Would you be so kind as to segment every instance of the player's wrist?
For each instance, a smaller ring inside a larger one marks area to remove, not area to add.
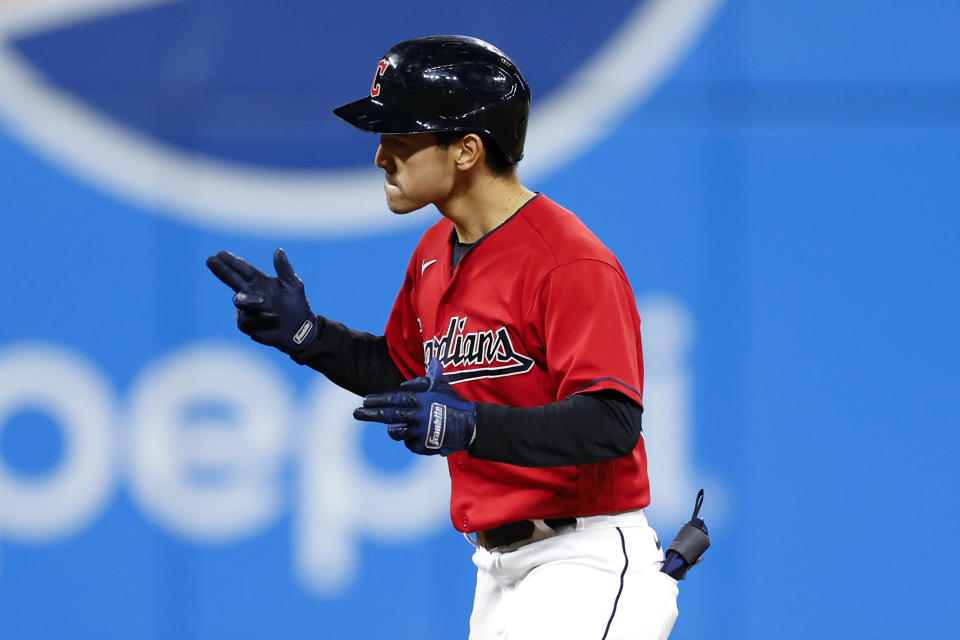
[[[495,419],[495,414],[491,415],[490,406],[496,407],[497,405],[485,402],[474,402],[475,414],[475,427],[474,432],[467,449],[469,454],[474,457],[482,457],[477,455],[482,453],[485,443],[485,437],[490,436],[490,421]],[[486,425],[482,429],[481,425]]]
[[[298,323],[292,323],[290,327],[293,331],[292,335],[280,345],[281,349],[291,355],[300,353],[307,349],[316,339],[319,332],[319,324],[318,317],[307,308],[307,315]]]
[[[328,325],[328,321],[324,316],[313,314],[312,318],[315,324],[313,335],[308,337],[298,349],[287,352],[296,363],[300,364],[304,364],[304,360],[309,359],[311,355],[315,353],[322,347],[322,343],[325,331]]]

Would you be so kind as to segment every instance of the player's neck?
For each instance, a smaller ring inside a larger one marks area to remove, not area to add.
[[[442,203],[436,203],[440,212],[454,223],[459,241],[463,243],[473,243],[503,223],[530,199],[535,194],[524,186],[517,175],[506,177],[498,177],[485,172],[454,189],[450,196]]]

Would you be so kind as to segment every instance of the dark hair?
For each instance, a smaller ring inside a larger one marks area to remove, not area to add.
[[[456,131],[448,132],[435,132],[436,143],[442,149],[446,149],[453,143],[461,139],[470,133],[474,133],[481,138],[486,152],[485,157],[485,164],[490,171],[498,176],[507,176],[514,170],[515,164],[510,162],[504,153],[488,134],[477,131],[472,132]]]

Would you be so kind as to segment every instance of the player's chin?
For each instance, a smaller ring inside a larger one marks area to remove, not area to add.
[[[392,203],[388,200],[388,208],[395,214],[406,214],[414,211],[420,208],[420,207],[407,206],[398,204]]]
[[[421,203],[404,197],[397,193],[392,193],[390,186],[387,189],[387,206],[394,214],[406,214],[417,210],[423,207],[427,203]]]

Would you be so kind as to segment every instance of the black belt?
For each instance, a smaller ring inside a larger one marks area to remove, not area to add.
[[[533,535],[536,526],[532,520],[523,520],[508,523],[492,529],[480,531],[476,533],[478,544],[488,550],[508,546],[529,538]],[[563,526],[575,524],[577,518],[569,517],[570,518],[550,519],[544,520],[545,524],[555,530]]]

